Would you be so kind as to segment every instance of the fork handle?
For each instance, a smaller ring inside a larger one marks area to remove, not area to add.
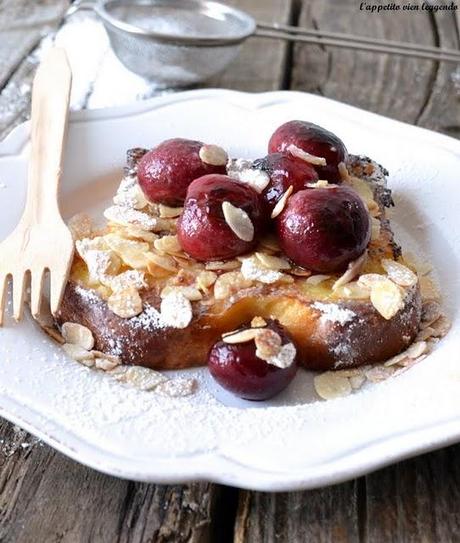
[[[34,79],[32,93],[31,132],[31,148],[28,175],[28,187],[25,213],[36,222],[44,223],[49,216],[55,218],[56,214],[60,215],[58,200],[58,190],[62,169],[64,144],[66,136],[72,75],[64,49],[53,48],[47,54],[39,66]]]

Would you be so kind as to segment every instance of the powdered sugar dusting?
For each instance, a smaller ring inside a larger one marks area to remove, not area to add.
[[[320,318],[321,322],[333,322],[338,324],[343,325],[352,320],[356,317],[356,314],[352,311],[348,309],[340,307],[339,305],[332,303],[328,303],[316,302],[311,306],[321,312],[321,316]]]

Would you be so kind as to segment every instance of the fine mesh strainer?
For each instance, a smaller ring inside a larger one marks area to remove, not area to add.
[[[197,84],[222,71],[237,56],[241,43],[251,36],[326,45],[429,59],[460,62],[460,52],[417,44],[382,40],[367,37],[281,25],[258,23],[248,14],[218,2],[203,0],[77,0],[69,11],[69,15],[79,9],[92,9],[102,21],[108,34],[112,48],[119,59],[128,69],[164,87],[179,87]]]

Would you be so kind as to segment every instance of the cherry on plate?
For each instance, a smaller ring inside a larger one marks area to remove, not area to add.
[[[289,198],[283,211],[276,220],[277,229],[280,245],[285,253],[295,264],[316,272],[329,273],[343,270],[349,262],[357,258],[364,252],[370,239],[371,231],[369,214],[363,202],[356,192],[344,186],[327,188],[317,188],[300,191]]]
[[[253,167],[265,171],[271,180],[262,193],[262,197],[266,203],[270,212],[289,187],[292,186],[294,192],[307,188],[307,184],[314,183],[318,180],[318,174],[314,168],[306,162],[287,153],[271,153],[265,157],[254,162]]]
[[[298,363],[295,350],[291,364],[286,367],[278,367],[256,356],[256,347],[254,339],[243,343],[231,344],[221,340],[214,344],[208,355],[208,367],[212,376],[222,387],[243,399],[260,401],[271,398],[286,388],[293,379],[297,371]],[[274,331],[280,336],[282,345],[293,344],[290,337],[278,321],[268,321],[267,328]],[[250,328],[249,325],[240,329],[242,330]]]
[[[174,138],[163,142],[145,154],[139,161],[137,171],[139,183],[146,197],[152,202],[161,203],[172,206],[180,206],[184,201],[188,187],[193,180],[204,175],[215,173],[220,174],[227,173],[225,164],[217,166],[205,163],[200,157],[200,150],[204,144],[199,141],[178,138]]]
[[[265,221],[262,203],[259,195],[250,187],[223,175],[214,174],[201,177],[192,182],[188,189],[183,211],[178,220],[177,227],[177,233],[179,241],[184,251],[194,258],[201,261],[222,260],[233,258],[252,250],[256,245]],[[223,205],[225,201],[234,217],[233,230],[224,215]],[[252,229],[252,236],[250,230],[248,236],[248,227]]]
[[[324,179],[334,183],[341,183],[341,176],[338,170],[339,163],[347,161],[348,155],[347,150],[344,144],[337,136],[320,126],[306,121],[293,120],[286,123],[277,128],[271,137],[268,146],[268,153],[285,152],[291,143],[300,149],[318,157],[323,157],[326,161],[326,165],[322,166],[314,165],[320,179]]]

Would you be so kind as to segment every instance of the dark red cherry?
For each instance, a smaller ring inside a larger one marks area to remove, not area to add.
[[[348,155],[347,150],[344,144],[337,136],[318,125],[304,121],[294,120],[286,123],[277,128],[271,137],[268,146],[268,153],[282,152],[286,151],[287,147],[292,144],[309,153],[316,156],[326,158],[326,166],[314,166],[319,175],[319,179],[325,179],[334,183],[341,183],[341,178],[338,168],[339,163],[346,162]]]
[[[307,188],[307,184],[314,183],[318,180],[318,175],[316,171],[310,164],[287,153],[272,153],[261,159],[255,160],[252,167],[265,171],[270,178],[270,182],[262,193],[262,197],[265,201],[270,212],[272,210],[281,197],[291,185],[294,192]]]
[[[363,202],[356,192],[345,186],[330,188],[317,188],[300,191],[289,198],[283,211],[276,220],[276,224],[280,245],[287,256],[298,265],[316,272],[329,273],[343,270],[349,262],[360,256],[364,251],[370,239],[371,232],[369,214]]]
[[[256,356],[256,347],[253,339],[244,343],[230,344],[221,340],[214,344],[208,355],[208,367],[213,378],[225,389],[244,399],[251,400],[266,400],[281,392],[293,379],[297,370],[297,358],[291,338],[280,324],[276,321],[269,321],[267,327],[280,336],[282,345],[290,344],[291,353],[293,357],[291,364],[283,368],[272,364]],[[243,326],[242,330],[251,326]]]
[[[182,205],[185,198],[188,187],[193,180],[204,175],[215,173],[226,174],[226,165],[214,166],[203,162],[199,155],[203,142],[179,138],[174,138],[163,142],[145,154],[139,161],[137,172],[140,185],[146,197],[151,201],[173,206]]]
[[[232,179],[227,176],[214,174],[201,177],[192,182],[188,189],[183,211],[178,220],[177,227],[177,234],[182,248],[195,259],[203,261],[229,259],[245,253],[253,249],[257,243],[264,223],[264,216],[260,196],[250,187]],[[252,239],[242,239],[231,229],[224,216],[223,207],[223,202],[228,202],[233,206],[243,210],[249,218],[253,226],[254,231]]]

